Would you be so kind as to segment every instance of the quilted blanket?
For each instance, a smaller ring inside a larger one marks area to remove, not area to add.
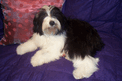
[[[0,46],[0,81],[122,81],[122,0],[65,0],[65,2],[63,6],[62,11],[66,17],[75,18],[89,22],[94,28],[98,30],[98,32],[102,39],[105,44],[105,46],[103,50],[98,52],[97,53],[95,57],[99,57],[100,61],[98,64],[99,70],[94,73],[90,78],[86,78],[78,80],[75,79],[72,74],[73,69],[73,64],[69,61],[63,58],[63,57],[60,59],[56,61],[45,64],[41,66],[36,67],[32,67],[31,63],[30,65],[30,60],[31,58],[37,50],[33,52],[28,53],[24,55],[20,56],[16,54],[16,47],[19,45],[15,44],[14,44],[6,46]]]

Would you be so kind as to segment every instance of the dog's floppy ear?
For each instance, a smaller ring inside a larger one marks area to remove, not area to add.
[[[37,32],[38,26],[37,22],[37,18],[36,15],[38,14],[36,14],[33,20],[33,26],[34,24],[33,31],[33,32]]]
[[[42,25],[40,21],[39,14],[37,13],[34,18],[33,21],[33,26],[34,24],[33,31],[35,33],[39,33],[41,36],[43,34],[41,25]]]

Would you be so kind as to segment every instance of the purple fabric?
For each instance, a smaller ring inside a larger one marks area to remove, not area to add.
[[[96,53],[98,54],[95,56],[100,58],[99,66],[99,70],[93,74],[90,78],[79,80],[75,80],[72,74],[73,69],[74,69],[71,62],[66,60],[67,59],[62,58],[59,60],[47,64],[41,65],[43,66],[34,67],[30,64],[30,60],[36,51],[28,53],[24,55],[20,56],[16,54],[16,47],[19,45],[12,45],[4,46],[0,46],[0,81],[122,81],[122,0],[66,0],[63,7],[63,13],[68,17],[77,18],[81,20],[84,20],[88,22],[94,27],[98,30],[99,34],[104,42],[105,44],[105,46],[103,50]]]
[[[72,18],[77,18],[81,20],[87,21],[88,22],[99,31],[103,31],[109,33],[109,34],[113,34],[120,38],[121,40],[122,38],[122,0],[66,0],[62,10],[65,15],[66,16]]]
[[[54,62],[53,62],[36,67],[32,67],[31,63],[30,65],[30,60],[32,56],[33,56],[36,51],[20,56],[16,54],[16,47],[19,45],[10,45],[8,46],[0,46],[0,81],[69,81],[67,80],[73,81],[74,79],[72,75],[72,69],[73,71],[72,63],[68,61],[63,58],[61,58],[61,59]]]

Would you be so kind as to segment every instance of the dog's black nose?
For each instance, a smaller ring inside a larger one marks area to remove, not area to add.
[[[50,21],[49,23],[51,26],[55,25],[55,22],[54,21]]]

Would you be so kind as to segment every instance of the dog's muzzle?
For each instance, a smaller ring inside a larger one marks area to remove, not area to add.
[[[57,25],[54,21],[51,20],[49,23],[50,26],[45,29],[44,28],[44,33],[50,35],[55,35],[59,30],[59,29]]]

